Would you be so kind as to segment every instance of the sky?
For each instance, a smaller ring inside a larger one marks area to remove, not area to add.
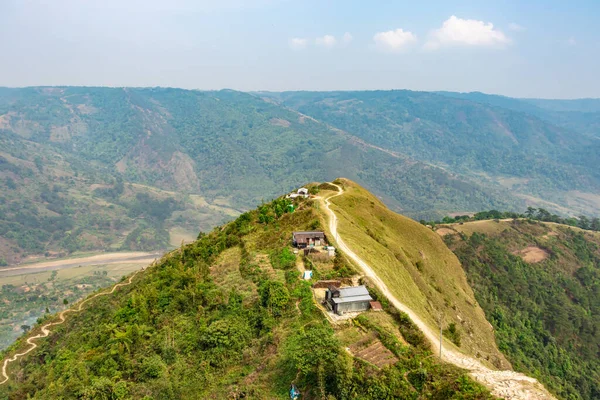
[[[227,88],[246,91],[406,89],[417,90],[479,91],[517,97],[560,98],[600,97],[600,23],[600,0],[431,1],[281,0],[98,0],[0,0],[0,86],[72,85],[85,86],[157,86],[209,90]]]

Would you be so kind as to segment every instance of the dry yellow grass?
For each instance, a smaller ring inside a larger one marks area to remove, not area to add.
[[[454,321],[462,334],[462,343],[461,350],[505,369],[509,364],[497,348],[493,332],[482,310],[477,303],[459,261],[443,242],[439,235],[415,221],[390,211],[382,202],[358,185],[348,180],[342,180],[345,191],[344,195],[331,199],[339,219],[338,228],[346,243],[353,251],[370,265],[398,300],[413,310],[429,325],[434,329],[438,327],[437,321],[441,312],[444,326]]]
[[[470,236],[475,232],[488,234],[490,235],[499,234],[510,226],[512,220],[502,220],[498,221],[492,220],[484,220],[480,221],[476,221],[460,224],[454,224],[448,225],[449,228],[454,230],[458,232],[464,233]]]

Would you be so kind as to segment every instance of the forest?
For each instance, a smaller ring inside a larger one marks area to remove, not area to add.
[[[552,231],[543,223],[532,220],[516,220],[509,223],[496,234],[482,233],[447,235],[444,239],[461,261],[477,299],[495,329],[498,346],[518,371],[523,371],[536,377],[562,399],[595,399],[600,397],[600,330],[600,242],[596,236],[561,225],[555,226]],[[534,264],[525,261],[511,249],[533,245],[541,248],[550,256]]]

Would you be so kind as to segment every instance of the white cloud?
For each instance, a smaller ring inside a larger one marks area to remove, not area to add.
[[[567,45],[571,46],[575,46],[577,45],[577,41],[576,41],[575,37],[571,37],[566,41]]]
[[[301,38],[293,38],[289,40],[289,44],[292,49],[298,50],[303,49],[306,47],[307,43],[307,39]]]
[[[397,52],[402,50],[414,43],[417,39],[416,35],[409,31],[405,31],[399,27],[398,29],[389,31],[376,33],[373,37],[377,47],[385,51]]]
[[[315,39],[315,41],[316,45],[321,46],[328,48],[334,47],[337,43],[337,39],[334,36],[330,35],[324,35],[323,37],[319,37]]]
[[[524,27],[518,24],[513,22],[514,23],[508,23],[510,24],[508,26],[509,30],[517,32],[524,31],[525,29]]]
[[[342,37],[341,42],[346,45],[350,43],[353,39],[353,37],[350,32],[346,32]]]
[[[495,29],[492,23],[487,23],[478,20],[462,19],[453,15],[443,23],[442,27],[430,33],[430,39],[426,42],[424,47],[429,50],[434,50],[444,46],[462,45],[488,47],[497,46],[510,43],[510,40],[502,31]]]

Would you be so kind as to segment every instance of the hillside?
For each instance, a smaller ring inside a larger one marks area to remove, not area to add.
[[[442,95],[500,107],[516,111],[533,115],[561,127],[571,130],[571,131],[597,138],[600,137],[600,99],[593,99],[556,100],[548,99],[518,99],[495,95],[491,95],[477,92],[466,93],[446,92],[437,92]]]
[[[290,92],[261,94],[282,104],[358,137],[368,143],[394,151],[443,168],[461,177],[474,180],[489,187],[502,188],[512,195],[526,200],[531,205],[535,204],[565,214],[574,213],[597,214],[600,206],[600,175],[594,166],[599,162],[600,142],[596,139],[579,133],[570,127],[545,118],[548,112],[534,104],[499,96],[489,96],[476,93],[468,94],[416,92],[404,90],[388,91],[334,92]]]
[[[519,219],[513,220],[468,222],[463,224],[439,225],[437,231],[454,251],[463,265],[469,282],[488,319],[494,327],[498,346],[515,368],[536,377],[562,399],[595,399],[600,397],[600,331],[600,234],[558,224]]]
[[[327,225],[321,198],[294,200],[295,211],[290,213],[289,200],[279,198],[258,208],[172,252],[159,261],[121,283],[112,294],[105,291],[74,308],[83,310],[66,314],[66,323],[52,326],[50,337],[35,340],[38,346],[17,362],[9,364],[7,382],[0,387],[0,395],[13,399],[94,398],[286,398],[290,384],[295,383],[307,399],[324,397],[378,399],[387,398],[492,399],[487,389],[474,382],[465,371],[439,361],[433,354],[426,340],[406,315],[389,306],[375,289],[372,293],[384,303],[385,312],[364,312],[352,321],[330,323],[317,306],[308,283],[299,279],[301,269],[310,266],[321,279],[348,278],[356,274],[354,267],[341,252],[333,259],[295,257],[289,246],[291,231],[315,229]],[[417,234],[412,239],[402,234],[390,238],[390,244],[404,248],[409,256],[420,246],[429,260],[443,259],[449,261],[458,301],[471,301],[470,310],[460,311],[465,321],[481,324],[482,313],[469,291],[452,255],[435,234],[405,218],[395,217],[395,229],[409,228]],[[349,201],[377,201],[374,197],[350,181],[344,181]],[[8,355],[31,348],[23,338],[3,354]],[[39,322],[30,335],[39,334],[44,324],[60,322],[56,315]],[[478,343],[464,334],[464,351],[473,352]],[[310,189],[325,198],[331,184]],[[375,223],[380,216],[392,216],[378,201],[379,214],[370,221]],[[492,341],[484,350],[502,360]],[[489,327],[482,337],[493,338]],[[340,212],[350,205],[336,204]]]
[[[249,94],[232,91],[205,92],[176,89],[146,88],[32,87],[0,90],[0,245],[7,263],[19,261],[29,254],[66,253],[76,250],[156,250],[176,241],[178,229],[193,237],[201,230],[207,230],[260,202],[292,188],[297,182],[326,180],[343,175],[362,183],[395,209],[415,218],[434,218],[453,211],[464,210],[524,208],[525,200],[512,197],[486,184],[416,160],[403,153],[382,148],[273,103]]]
[[[29,260],[28,256],[64,257],[74,252],[96,251],[143,250],[155,251],[179,245],[182,237],[189,240],[195,238],[199,230],[207,230],[239,213],[224,206],[208,203],[200,196],[191,196],[127,182],[100,163],[90,162],[49,147],[8,134],[0,136],[0,267]]]

